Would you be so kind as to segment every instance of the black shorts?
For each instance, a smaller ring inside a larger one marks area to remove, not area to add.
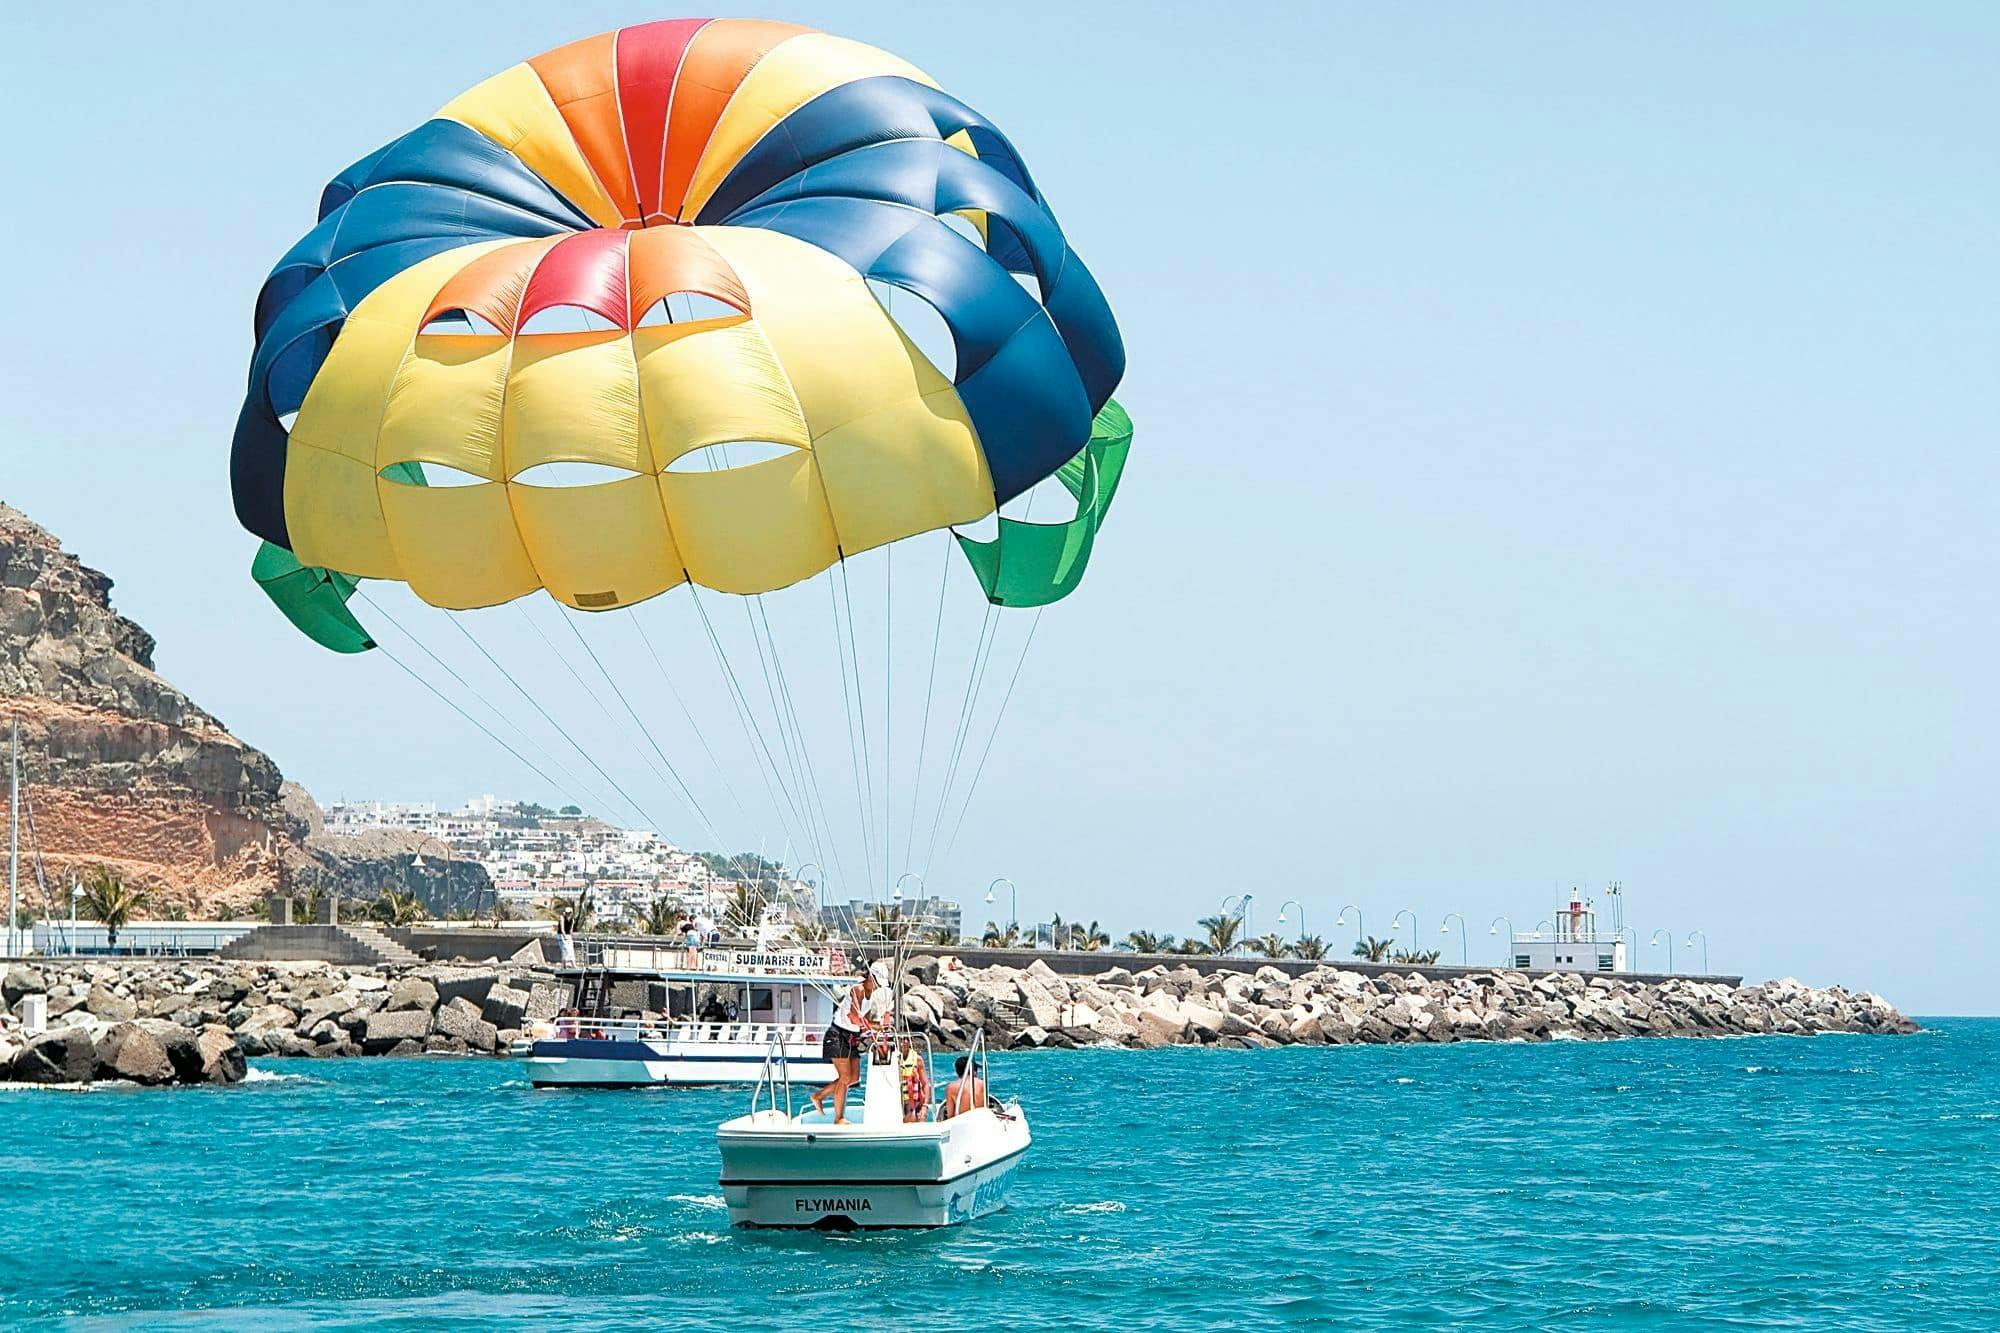
[[[848,1031],[835,1025],[830,1025],[823,1040],[822,1057],[830,1061],[857,1057],[860,1050],[859,1034]]]

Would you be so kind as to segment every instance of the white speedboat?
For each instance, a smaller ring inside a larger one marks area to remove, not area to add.
[[[991,1102],[940,1120],[941,1106],[927,1095],[906,1114],[905,1091],[894,1060],[875,1062],[864,1055],[860,1119],[835,1125],[830,1110],[792,1113],[790,1084],[776,1068],[753,1096],[752,1112],[719,1125],[717,1139],[722,1161],[721,1184],[731,1223],[738,1226],[836,1229],[941,1227],[963,1223],[1002,1207],[1012,1179],[1032,1141],[1027,1120],[1018,1102]],[[982,1051],[968,1057],[983,1083],[986,1070]]]
[[[829,950],[715,949],[689,957],[681,950],[612,945],[596,952],[597,964],[573,973],[575,1012],[543,1022],[524,1042],[530,1080],[535,1087],[616,1087],[661,1084],[691,1086],[756,1083],[773,1049],[780,1050],[799,1078],[824,1083],[834,1078],[833,1066],[822,1058],[821,1045],[836,996],[852,984],[844,958]],[[663,1013],[642,1017],[599,1017],[612,977],[655,985]],[[676,965],[658,966],[663,952]]]

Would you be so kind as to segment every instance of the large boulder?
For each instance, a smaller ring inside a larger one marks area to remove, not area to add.
[[[436,1029],[439,1034],[458,1040],[471,1049],[489,1053],[495,1049],[497,1038],[497,1025],[482,1019],[480,1008],[468,998],[461,996],[441,1005],[436,1016]]]
[[[76,1028],[63,1028],[43,1035],[29,1042],[14,1058],[9,1066],[12,1078],[18,1082],[42,1084],[89,1083],[98,1067],[95,1046],[89,1031]]]
[[[1185,1018],[1164,1012],[1156,1008],[1141,1008],[1128,1020],[1135,1029],[1137,1044],[1146,1047],[1155,1047],[1179,1044],[1188,1026]]]
[[[369,1016],[366,1020],[361,1045],[366,1054],[398,1053],[399,1043],[410,1042],[420,1051],[421,1043],[431,1034],[432,1016],[427,1010],[409,1009],[386,1009]]]
[[[298,1025],[299,1017],[288,1006],[273,1003],[264,1005],[256,1009],[236,1026],[239,1035],[246,1037],[266,1037],[272,1034],[291,1031]]]
[[[111,1032],[125,1031],[124,1039],[115,1043],[111,1061],[112,1075],[100,1071],[100,1076],[115,1076],[142,1083],[190,1083],[202,1080],[204,1060],[195,1033],[177,1023],[152,1017],[120,1025]],[[166,1062],[165,1077],[159,1077],[161,1057]],[[101,1038],[98,1047],[101,1057],[107,1040]]]
[[[421,1012],[427,1015],[438,1007],[439,991],[427,980],[418,976],[406,976],[395,981],[389,987],[385,1009],[390,1012]]]
[[[475,1007],[481,1005],[499,980],[498,974],[490,970],[470,969],[450,969],[431,973],[430,978],[435,986],[440,1006],[460,997],[469,1000]]]
[[[138,1006],[129,996],[120,995],[103,982],[95,982],[90,987],[84,1001],[84,1007],[93,1015],[109,1022],[124,1022],[136,1018]]]
[[[12,964],[0,979],[0,996],[9,1008],[16,1006],[23,995],[47,993],[48,988],[47,978],[41,970],[25,964]]]
[[[525,1026],[527,1010],[530,999],[529,993],[504,987],[495,987],[489,992],[481,1006],[481,1017],[499,1029],[519,1029]]]

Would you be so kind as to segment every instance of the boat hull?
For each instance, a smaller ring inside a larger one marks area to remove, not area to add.
[[[747,1048],[690,1049],[686,1043],[636,1040],[566,1039],[534,1042],[527,1063],[530,1081],[535,1087],[719,1086],[755,1084],[766,1069],[767,1053]],[[832,1081],[836,1072],[815,1047],[808,1057],[804,1052],[787,1064],[791,1077],[802,1083],[820,1085]]]
[[[866,1127],[813,1130],[748,1116],[717,1134],[723,1161],[722,1189],[732,1225],[755,1228],[832,1229],[931,1228],[962,1224],[1002,1208],[1031,1139],[1024,1119],[981,1112],[950,1122],[904,1126],[891,1133],[872,1132]]]

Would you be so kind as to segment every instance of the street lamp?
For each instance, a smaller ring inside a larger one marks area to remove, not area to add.
[[[1365,928],[1361,910],[1356,906],[1348,905],[1342,907],[1340,914],[1337,918],[1335,926],[1344,926],[1346,922],[1346,913],[1352,911],[1356,918],[1356,944],[1361,943],[1364,937]]]
[[[1676,975],[1674,960],[1674,937],[1670,930],[1661,929],[1653,932],[1648,942],[1649,946],[1657,947],[1664,935],[1669,957],[1668,976]]]
[[[990,884],[984,899],[985,903],[992,905],[995,901],[995,887],[1001,884],[1006,884],[1010,892],[1010,902],[1009,925],[1010,932],[1017,931],[1018,913],[1017,891],[1012,880],[1004,877],[996,877]]]
[[[815,862],[808,862],[798,868],[794,876],[800,881],[814,886],[817,911],[824,918],[826,904],[824,898],[824,868]],[[810,877],[805,873],[809,870],[818,872],[817,878]]]
[[[906,872],[896,880],[892,893],[893,899],[900,904],[904,897],[902,887],[904,880],[915,879],[919,890],[918,896],[920,900],[923,895],[923,881],[921,875],[916,872]]]
[[[1234,915],[1242,924],[1242,939],[1238,942],[1247,944],[1250,928],[1250,910],[1254,895],[1249,892],[1239,895],[1232,895],[1224,898],[1220,906],[1222,916],[1226,919]],[[1228,956],[1228,951],[1224,951],[1223,956]]]
[[[1305,916],[1303,905],[1296,900],[1286,900],[1280,907],[1277,919],[1277,923],[1281,925],[1286,922],[1285,908],[1289,906],[1298,908],[1299,922],[1298,937],[1302,942],[1305,937]]]
[[[1693,946],[1697,937],[1701,939],[1702,957],[1702,975],[1709,976],[1708,950],[1708,941],[1704,931],[1697,929],[1690,932],[1687,941],[1689,947]]]
[[[1511,964],[1513,956],[1514,928],[1510,918],[1502,915],[1495,917],[1489,927],[1489,935],[1497,935],[1497,928],[1500,923],[1505,922],[1508,928],[1505,949],[1503,955],[1503,963]]]
[[[1406,915],[1410,918],[1412,944],[1406,947],[1406,953],[1413,952],[1421,938],[1419,930],[1417,914],[1411,909],[1403,909],[1392,918],[1391,927],[1391,934],[1397,933],[1401,919]]]
[[[71,907],[69,937],[69,952],[72,959],[78,955],[77,936],[79,903],[83,892],[78,875],[72,871],[70,889],[70,903]]]
[[[1461,914],[1454,912],[1447,912],[1439,932],[1448,935],[1451,918],[1457,918],[1460,927],[1461,943],[1461,966],[1469,966],[1469,947],[1466,940],[1465,921]]]
[[[428,863],[423,859],[422,850],[426,843],[434,843],[444,851],[445,871],[446,880],[445,887],[448,891],[450,887],[449,876],[454,854],[450,845],[441,838],[434,835],[422,835],[419,839],[418,850],[411,863],[411,870],[420,872],[428,869]],[[477,916],[478,902],[474,903],[474,915]]]

